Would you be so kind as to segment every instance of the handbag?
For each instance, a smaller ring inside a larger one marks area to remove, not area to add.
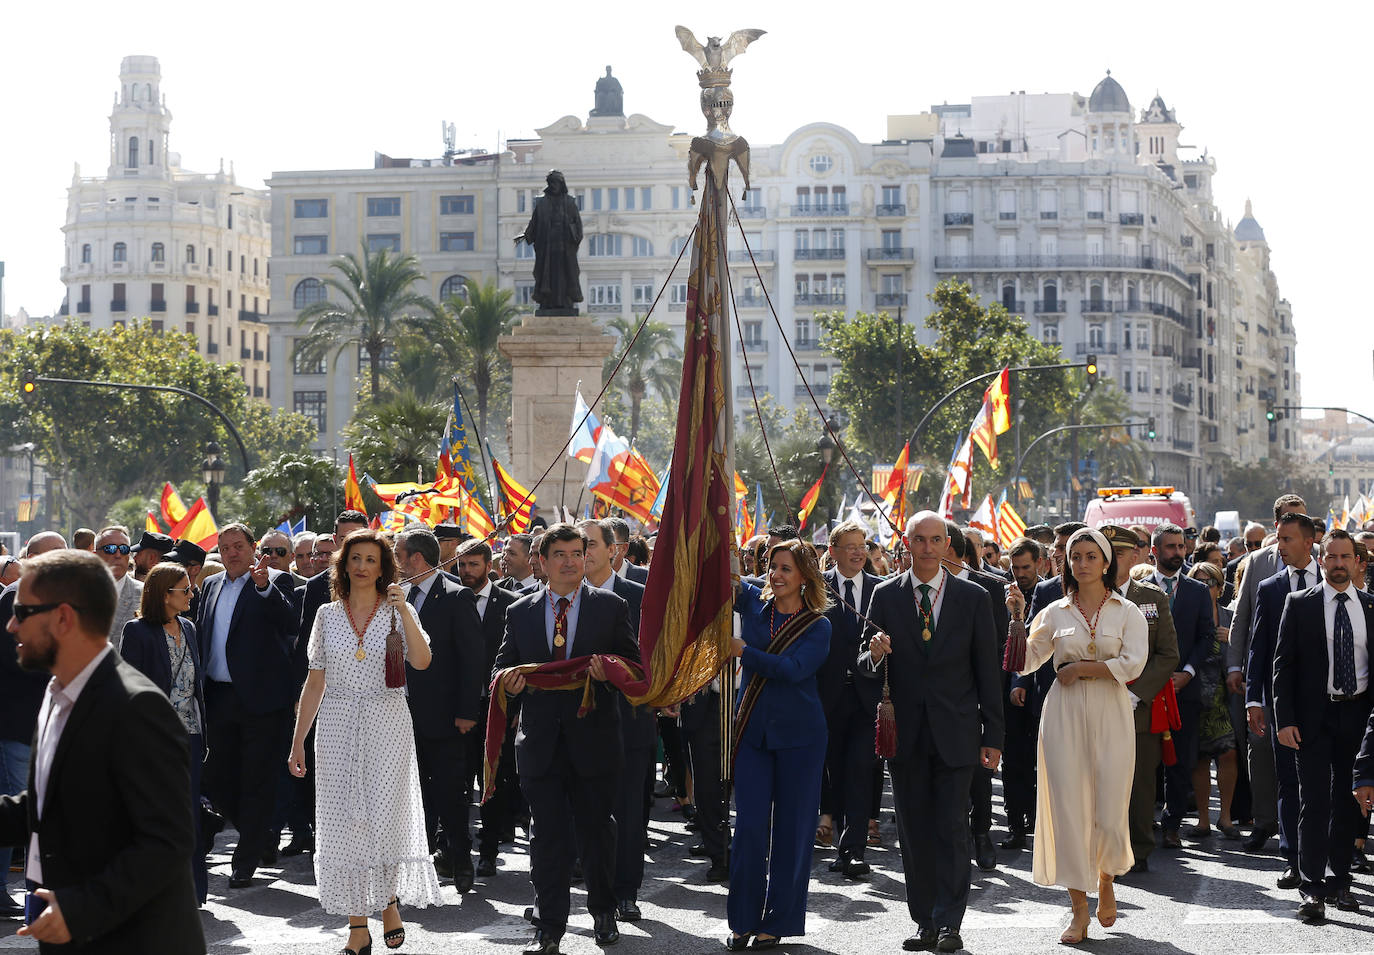
[[[385,687],[390,688],[400,688],[406,686],[405,663],[405,645],[397,612],[393,606],[392,613],[392,628],[386,639],[385,664]]]

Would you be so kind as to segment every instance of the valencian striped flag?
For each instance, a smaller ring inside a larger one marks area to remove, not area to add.
[[[508,519],[506,526],[510,533],[522,533],[528,531],[531,519],[531,505],[536,503],[536,497],[511,477],[493,456],[491,461],[497,484],[500,517]]]
[[[1007,491],[1003,490],[997,512],[997,519],[998,543],[1004,549],[1008,548],[1015,539],[1024,535],[1026,528],[1025,522],[1007,498]]]
[[[650,508],[660,492],[660,484],[658,478],[641,454],[616,434],[608,424],[602,424],[585,485],[594,495],[608,505],[622,509],[645,524],[654,517]]]

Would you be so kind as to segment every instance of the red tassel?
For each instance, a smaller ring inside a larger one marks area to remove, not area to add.
[[[1161,739],[1162,753],[1162,761],[1164,765],[1169,766],[1177,764],[1177,756],[1171,733],[1166,730],[1163,734]]]
[[[897,728],[894,706],[886,693],[877,710],[875,749],[876,755],[883,758],[894,758],[897,751]]]
[[[1017,628],[1013,628],[1013,632],[1009,635],[1004,652],[1002,667],[1005,672],[1019,674],[1025,667],[1026,645],[1026,636],[1023,628],[1019,634],[1015,632]]]
[[[386,640],[385,667],[385,684],[387,688],[400,688],[406,685],[404,638],[399,629],[399,621],[393,609],[393,627]]]

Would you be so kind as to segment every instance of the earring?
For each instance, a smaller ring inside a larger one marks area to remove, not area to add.
[[[800,587],[800,594],[804,594],[806,590],[806,585],[803,583]]]

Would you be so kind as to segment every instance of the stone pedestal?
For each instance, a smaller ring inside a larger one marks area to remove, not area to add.
[[[563,503],[572,510],[585,480],[587,464],[569,459],[565,486],[563,463],[579,380],[586,400],[590,403],[601,389],[603,362],[616,348],[617,338],[606,333],[588,316],[528,316],[508,335],[501,338],[497,346],[512,364],[511,452],[510,471],[515,478],[530,488],[552,461],[557,463],[535,493],[542,514],[551,525],[555,519],[555,507]]]

